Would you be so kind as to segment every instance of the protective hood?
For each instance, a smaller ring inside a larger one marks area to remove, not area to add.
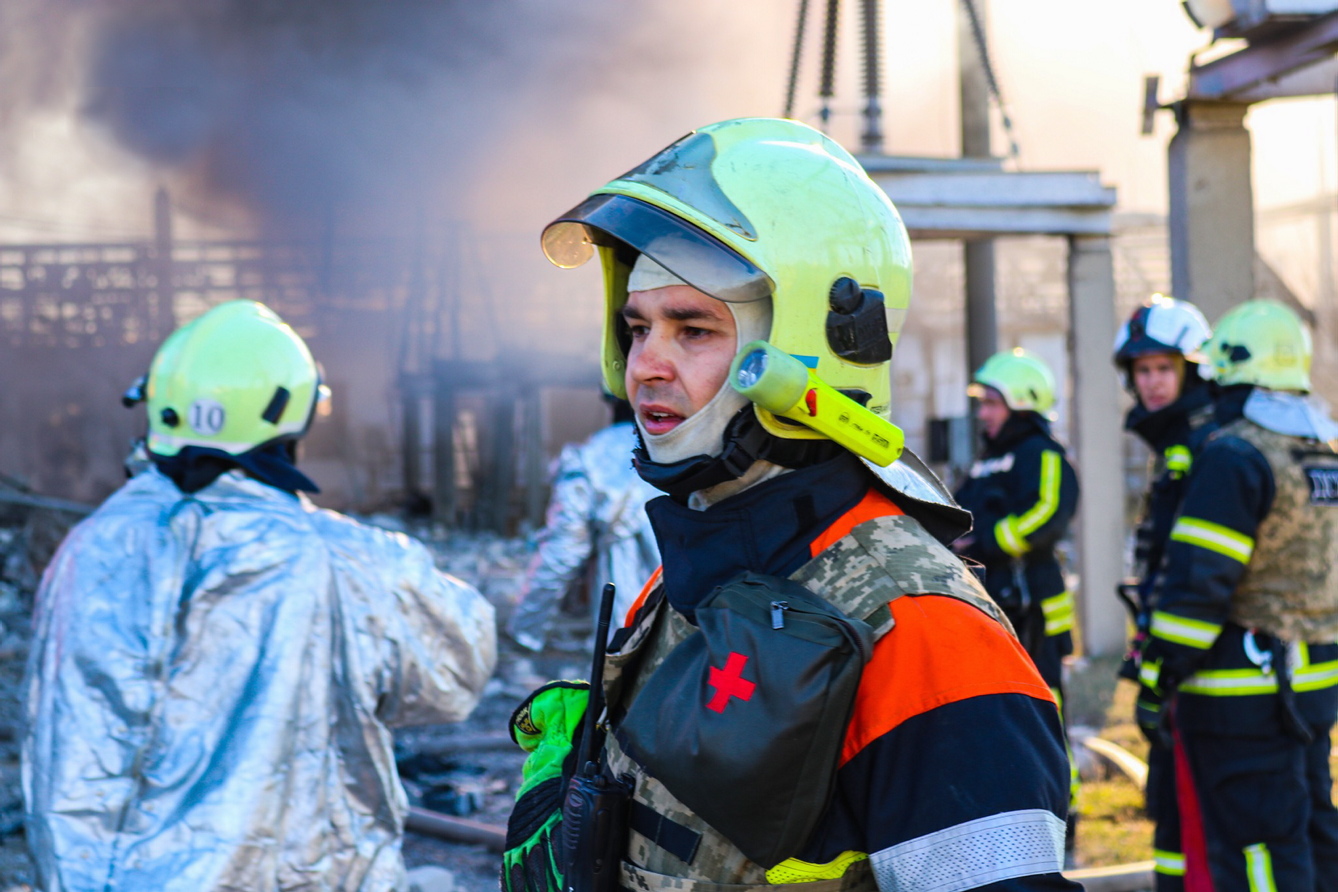
[[[1300,394],[1272,391],[1262,388],[1254,388],[1244,403],[1243,415],[1250,421],[1268,430],[1285,435],[1325,441],[1338,440],[1338,424],[1329,415],[1327,409],[1319,405],[1312,399]]]
[[[408,804],[397,776],[389,727],[463,719],[476,702],[496,660],[493,609],[474,588],[436,571],[430,553],[413,539],[364,526],[231,470],[190,497],[152,468],[127,483],[66,538],[42,581],[25,692],[26,725],[22,771],[28,833],[40,889],[135,889],[191,892],[225,889],[391,890],[404,882],[399,839]]]

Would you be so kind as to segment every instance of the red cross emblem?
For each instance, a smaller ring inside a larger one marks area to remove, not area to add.
[[[715,693],[705,706],[718,713],[723,712],[731,697],[736,697],[745,701],[750,700],[757,685],[743,678],[741,673],[749,657],[731,651],[723,670],[713,666],[709,667],[709,686],[715,688]]]

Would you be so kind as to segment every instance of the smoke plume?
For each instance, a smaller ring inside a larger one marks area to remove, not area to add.
[[[403,0],[381,3],[345,0],[12,0],[0,14],[0,64],[10,88],[0,115],[9,122],[37,108],[71,100],[83,118],[171,184],[179,201],[195,216],[242,219],[260,231],[323,225],[332,217],[345,226],[372,228],[404,224],[426,206],[460,206],[494,170],[497,156],[515,157],[509,142],[530,139],[578,118],[594,97],[631,93],[659,73],[671,76],[704,49],[698,39],[673,40],[674,25],[691,18],[666,14],[665,4],[540,0]]]

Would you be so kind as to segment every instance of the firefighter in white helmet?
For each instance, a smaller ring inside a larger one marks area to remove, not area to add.
[[[1150,481],[1136,533],[1133,578],[1121,584],[1118,593],[1133,616],[1135,634],[1120,672],[1122,677],[1137,681],[1138,663],[1156,601],[1162,564],[1175,516],[1179,510],[1194,457],[1215,427],[1212,394],[1201,349],[1211,333],[1207,320],[1193,304],[1156,293],[1136,309],[1121,327],[1115,340],[1113,360],[1135,403],[1125,417],[1125,428],[1144,441],[1151,453]],[[1155,875],[1158,892],[1182,892],[1184,868],[1172,751],[1153,740],[1148,760],[1147,809],[1155,823],[1154,840]]]
[[[322,390],[316,365],[301,338],[269,309],[251,301],[233,301],[216,307],[171,335],[157,352],[143,388],[149,415],[147,450],[153,464],[118,490],[62,543],[37,593],[34,641],[26,687],[27,726],[22,767],[28,837],[40,888],[51,890],[388,890],[402,888],[404,869],[398,848],[408,804],[397,776],[389,727],[461,719],[472,709],[494,665],[494,611],[474,588],[438,572],[423,545],[317,508],[299,493],[315,487],[294,465],[294,443],[307,431]]]
[[[1175,752],[1185,889],[1330,891],[1338,887],[1338,812],[1331,797],[1330,736],[1338,709],[1338,424],[1309,397],[1312,348],[1308,330],[1293,311],[1273,301],[1255,300],[1239,305],[1220,320],[1204,350],[1218,387],[1216,415],[1220,425],[1194,459],[1178,516],[1172,526],[1140,671],[1139,722],[1148,735]]]

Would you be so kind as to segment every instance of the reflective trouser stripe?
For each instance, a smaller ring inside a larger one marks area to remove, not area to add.
[[[1059,594],[1042,600],[1041,606],[1045,621],[1045,635],[1050,636],[1061,634],[1072,629],[1074,624],[1075,604],[1073,596],[1071,592],[1066,591]]]
[[[1250,892],[1277,892],[1271,861],[1271,856],[1266,845],[1261,842],[1247,847],[1243,850],[1246,862],[1246,869]]]
[[[1161,660],[1145,660],[1140,664],[1139,671],[1139,683],[1155,692],[1159,692],[1159,688],[1160,672],[1162,664]]]
[[[1158,638],[1202,650],[1210,648],[1222,632],[1222,625],[1180,616],[1160,610],[1154,611],[1150,631],[1151,635]]]
[[[1154,869],[1156,873],[1171,876],[1183,876],[1185,872],[1185,858],[1182,852],[1176,852],[1154,849]]]

